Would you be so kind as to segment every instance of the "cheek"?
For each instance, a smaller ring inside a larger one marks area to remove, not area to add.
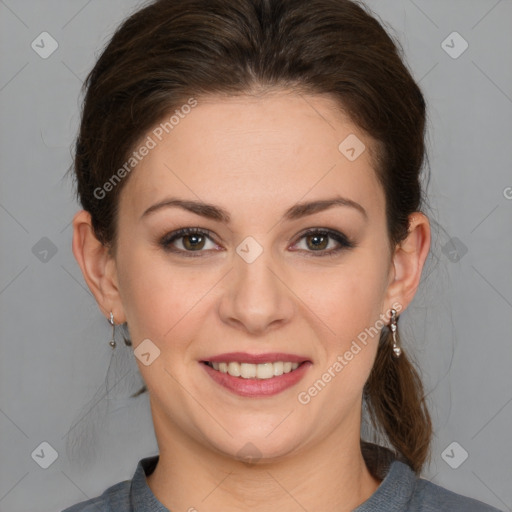
[[[357,335],[362,330],[374,324],[379,317],[385,290],[383,270],[377,261],[368,261],[359,256],[354,259],[354,264],[348,263],[336,269],[331,269],[323,275],[318,275],[316,280],[308,280],[303,284],[304,288],[305,303],[336,333],[337,338]]]
[[[133,250],[120,259],[119,268],[119,285],[121,298],[135,347],[138,341],[147,338],[154,340],[157,345],[162,345],[172,338],[176,339],[176,332],[188,328],[194,328],[197,322],[192,322],[195,308],[212,287],[215,280],[210,283],[205,272],[198,268],[185,271],[177,265],[172,265],[164,253],[151,251],[145,250]],[[188,322],[182,322],[185,317]]]
[[[328,326],[324,331],[322,349],[324,356],[319,372],[322,381],[327,380],[335,382],[330,392],[343,394],[343,400],[351,400],[359,394],[372,368],[378,345],[381,330],[384,324],[381,317],[385,286],[384,266],[374,259],[361,253],[342,266],[310,283],[306,304],[315,314],[317,326]]]

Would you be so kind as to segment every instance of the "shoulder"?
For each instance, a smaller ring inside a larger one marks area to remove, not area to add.
[[[158,461],[159,456],[155,455],[140,460],[133,476],[132,480],[125,480],[114,485],[105,490],[101,496],[78,503],[62,511],[63,512],[133,512],[134,509],[141,510],[166,510],[155,498],[147,484],[145,477],[151,473]]]
[[[385,447],[371,443],[365,442],[362,446],[362,452],[369,469],[375,477],[383,481],[372,496],[353,512],[379,512],[383,510],[395,512],[504,512],[475,499],[456,493],[418,476],[413,470],[405,458]]]
[[[502,512],[502,511],[475,499],[461,495],[447,489],[422,478],[418,478],[415,487],[408,510],[412,512]]]
[[[120,482],[108,488],[99,496],[76,504],[62,511],[63,512],[131,512],[130,499],[130,480],[125,480],[127,481]]]

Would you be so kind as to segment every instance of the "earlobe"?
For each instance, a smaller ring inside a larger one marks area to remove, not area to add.
[[[402,305],[402,311],[406,309],[408,305],[413,299],[419,285],[424,264],[429,252],[431,240],[430,231],[430,224],[427,217],[422,212],[415,212],[409,216],[409,233],[407,237],[396,249],[393,256],[394,280],[389,284],[387,294],[389,303],[396,301]]]
[[[74,215],[73,222],[73,236],[72,247],[73,253],[81,269],[84,279],[95,298],[103,314],[108,318],[112,310],[117,324],[125,322],[123,310],[117,285],[117,279],[115,262],[109,254],[108,247],[104,246],[95,236],[92,226],[90,213],[82,209]]]

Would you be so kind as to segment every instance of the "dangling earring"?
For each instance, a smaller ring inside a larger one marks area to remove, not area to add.
[[[115,328],[114,317],[112,312],[110,312],[110,319],[108,320],[109,322],[112,326],[112,338],[109,342],[109,343],[113,350],[116,346],[115,337]]]
[[[397,325],[397,315],[396,317],[397,312],[395,309],[391,309],[392,318],[391,319],[390,328],[392,332],[393,340],[393,353],[396,358],[400,357],[402,351],[400,347],[398,346],[396,337]]]

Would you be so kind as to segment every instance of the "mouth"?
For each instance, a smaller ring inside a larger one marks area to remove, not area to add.
[[[199,362],[211,379],[227,391],[243,397],[261,398],[273,396],[297,385],[305,376],[313,363],[305,357],[291,354],[279,353],[271,353],[254,355],[238,352],[208,357]]]
[[[233,361],[229,362],[223,362],[203,361],[204,364],[221,373],[228,374],[233,377],[244,379],[258,379],[262,380],[269,379],[290,373],[296,370],[308,361],[304,361],[300,363],[296,362],[286,361],[267,362],[255,364],[251,363],[245,363]]]

